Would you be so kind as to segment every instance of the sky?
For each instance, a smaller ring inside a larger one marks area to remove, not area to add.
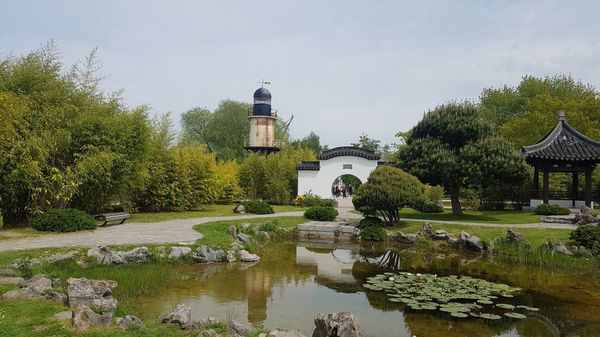
[[[100,1],[61,0],[46,1],[0,0],[0,57],[26,54],[52,39],[57,43],[66,66],[81,61],[96,46],[101,64],[102,88],[107,91],[123,90],[123,99],[128,106],[149,105],[154,116],[169,112],[177,126],[180,114],[194,107],[216,108],[223,98],[249,102],[261,78],[271,82],[267,87],[273,95],[273,107],[284,121],[294,116],[290,130],[293,138],[301,138],[314,130],[329,147],[348,145],[364,133],[385,143],[396,142],[395,133],[411,129],[427,111],[449,100],[477,99],[484,88],[518,84],[523,75],[543,76],[567,74],[600,88],[600,25],[597,19],[600,1],[359,1],[355,0],[193,1],[104,0]]]

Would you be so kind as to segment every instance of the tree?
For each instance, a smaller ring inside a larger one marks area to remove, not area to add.
[[[8,57],[0,61],[0,126],[2,133],[0,144],[0,208],[6,225],[28,223],[33,214],[49,209],[73,206],[91,212],[98,211],[112,202],[127,198],[137,178],[139,170],[147,155],[150,126],[145,106],[127,110],[117,94],[106,94],[98,89],[97,65],[93,51],[78,71],[64,72],[56,46],[51,42],[40,49],[21,57]]]
[[[303,138],[298,140],[291,141],[290,145],[296,148],[302,148],[309,149],[316,153],[322,152],[323,148],[320,142],[320,138],[317,134],[312,131],[308,135]]]
[[[500,135],[508,139],[518,148],[522,146],[534,144],[545,136],[547,132],[553,128],[558,118],[558,111],[562,110],[566,111],[567,118],[570,124],[591,138],[600,139],[600,110],[600,103],[599,92],[593,86],[585,84],[568,75],[557,75],[552,77],[538,78],[531,76],[525,76],[517,87],[504,86],[498,89],[488,88],[483,91],[480,97],[480,103],[482,115],[499,127]]]
[[[363,133],[361,134],[357,143],[351,143],[352,146],[362,148],[370,151],[374,151],[375,152],[379,150],[381,145],[381,141],[373,138],[370,138],[367,134]]]
[[[406,140],[407,145],[401,148],[399,156],[402,167],[408,172],[417,176],[421,181],[434,185],[442,185],[450,194],[453,214],[462,214],[460,199],[460,189],[464,186],[480,188],[487,185],[504,183],[511,184],[517,184],[525,180],[528,172],[523,158],[507,141],[499,137],[495,137],[492,125],[481,116],[476,105],[468,102],[451,102],[437,107],[433,110],[428,112],[420,122],[413,128],[412,133]]]
[[[425,188],[417,178],[397,168],[389,166],[383,166],[374,170],[369,176],[366,183],[360,185],[353,195],[353,203],[355,208],[366,214],[380,213],[386,222],[392,225],[398,223],[400,219],[399,213],[402,208],[407,207],[414,207],[420,204],[424,201],[424,194]]]

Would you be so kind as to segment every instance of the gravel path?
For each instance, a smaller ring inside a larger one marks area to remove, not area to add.
[[[275,217],[282,216],[302,216],[304,212],[284,212],[264,215],[226,216],[221,217],[195,218],[144,223],[128,223],[106,227],[101,227],[92,231],[58,234],[50,234],[32,238],[15,239],[0,241],[0,251],[22,250],[29,249],[59,247],[92,247],[100,245],[154,244],[167,243],[190,243],[202,238],[201,234],[192,229],[194,225],[217,221]]]
[[[266,215],[254,215],[195,218],[143,223],[128,223],[106,227],[100,227],[95,230],[75,233],[51,234],[31,238],[13,239],[0,242],[0,251],[23,250],[41,248],[66,247],[92,247],[100,245],[156,244],[165,243],[190,243],[202,238],[202,234],[193,230],[193,226],[204,223],[218,221],[276,217],[281,216],[302,216],[304,212],[284,212]],[[525,228],[541,228],[574,229],[576,225],[551,223],[521,224],[497,224],[450,221],[441,221],[422,219],[411,219],[403,218],[402,221],[414,221],[472,226],[512,228],[516,227]],[[350,208],[338,208],[339,218],[346,220],[361,219],[360,215],[352,213]]]

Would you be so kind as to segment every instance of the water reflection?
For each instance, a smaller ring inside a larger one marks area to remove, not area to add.
[[[358,246],[347,243],[334,246],[330,244],[301,242],[297,244],[271,244],[262,253],[263,261],[254,265],[242,264],[180,266],[188,278],[166,285],[163,290],[150,298],[140,298],[136,303],[137,313],[147,318],[157,317],[178,303],[186,303],[192,307],[194,319],[200,319],[210,315],[222,320],[233,318],[257,326],[295,328],[310,336],[314,326],[312,320],[313,314],[323,311],[352,311],[358,316],[366,336],[520,336],[524,337],[543,336],[600,336],[600,280],[587,274],[577,274],[512,265],[493,258],[436,251],[421,252],[404,247]],[[535,306],[543,310],[521,321],[506,319],[491,322],[480,319],[456,320],[443,313],[403,310],[401,305],[388,301],[384,292],[365,291],[362,286],[366,278],[380,272],[391,270],[469,275],[524,288],[524,293],[506,302]]]

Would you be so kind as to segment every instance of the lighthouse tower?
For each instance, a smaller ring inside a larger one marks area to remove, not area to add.
[[[264,81],[263,86],[254,92],[254,102],[252,114],[248,116],[250,127],[248,146],[244,148],[251,152],[255,152],[267,154],[279,151],[275,141],[275,125],[277,121],[277,116],[272,113],[271,104],[271,94],[264,86]]]

